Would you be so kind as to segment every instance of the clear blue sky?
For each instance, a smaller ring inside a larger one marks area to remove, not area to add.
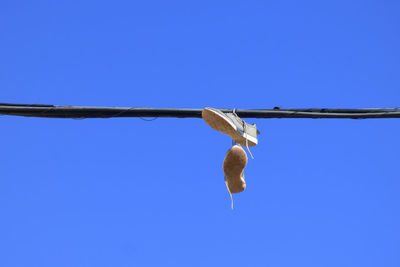
[[[163,266],[376,267],[400,267],[400,199],[399,154],[400,119],[369,120],[254,119],[260,130],[259,145],[252,150],[256,160],[250,160],[245,171],[248,189],[234,197],[236,209],[232,212],[223,177],[222,164],[225,153],[231,144],[229,138],[211,129],[200,119],[159,119],[149,122],[134,118],[68,120],[1,116],[0,191],[0,267]],[[20,1],[2,0],[0,6],[0,102],[98,106],[202,108],[208,106],[219,108],[310,108],[363,108],[400,106],[400,34],[400,1],[50,1]]]

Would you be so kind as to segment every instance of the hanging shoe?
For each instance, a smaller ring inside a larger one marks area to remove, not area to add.
[[[244,168],[246,167],[248,159],[246,153],[242,147],[238,145],[235,145],[228,150],[224,159],[223,165],[223,169],[225,176],[225,182],[228,189],[229,193],[238,193],[244,191],[246,187],[246,184],[244,178]]]
[[[237,143],[243,146],[250,147],[256,146],[258,142],[257,137],[258,132],[255,124],[251,125],[247,123],[239,117],[234,113],[225,113],[217,109],[207,107],[202,110],[202,116],[205,122],[211,127],[216,130],[228,135]]]

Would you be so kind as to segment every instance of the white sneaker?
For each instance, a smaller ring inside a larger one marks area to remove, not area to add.
[[[244,178],[244,168],[246,167],[248,159],[246,153],[242,147],[238,145],[235,145],[228,150],[224,159],[223,164],[223,169],[225,176],[225,182],[230,193],[238,193],[244,191],[246,187],[246,184]]]
[[[225,113],[217,109],[207,107],[202,110],[202,116],[204,120],[208,125],[214,129],[230,136],[235,142],[243,146],[250,147],[258,145],[257,135],[259,132],[257,131],[256,124],[250,125],[240,118],[234,113]]]

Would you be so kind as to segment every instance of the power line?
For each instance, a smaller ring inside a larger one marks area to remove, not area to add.
[[[116,107],[96,107],[74,106],[63,106],[35,104],[20,104],[0,103],[0,115],[7,115],[31,117],[56,118],[104,118],[127,117],[164,117],[187,118],[201,118],[202,109],[170,108],[146,108],[134,107],[130,108]],[[272,109],[235,109],[237,115],[243,118],[315,118],[313,119],[321,118],[361,119],[374,118],[400,118],[400,108],[353,109],[336,109],[320,108],[298,109],[283,109],[276,107]],[[232,112],[234,109],[220,109],[224,112]]]

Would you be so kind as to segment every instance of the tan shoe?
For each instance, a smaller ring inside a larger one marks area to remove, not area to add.
[[[257,137],[258,132],[255,124],[251,125],[247,123],[236,115],[236,113],[225,113],[217,109],[208,107],[203,109],[202,113],[202,117],[207,124],[214,129],[228,135],[237,143],[243,146],[250,147],[256,146],[258,142]]]
[[[244,191],[246,187],[246,184],[244,178],[244,169],[247,164],[248,159],[246,153],[242,147],[238,145],[234,145],[236,146],[231,147],[226,154],[223,164],[223,169],[225,176],[225,182],[230,193],[238,193]]]

